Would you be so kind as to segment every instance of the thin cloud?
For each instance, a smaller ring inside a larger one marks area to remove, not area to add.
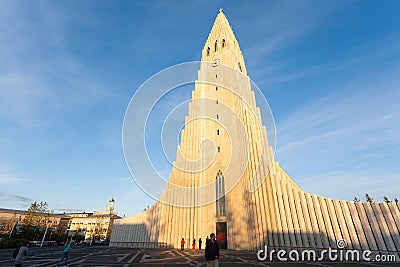
[[[345,55],[334,62],[316,65],[309,67],[290,73],[281,74],[276,72],[276,71],[290,66],[293,62],[289,60],[285,62],[279,62],[278,64],[272,63],[273,67],[265,69],[256,69],[256,74],[260,75],[268,76],[272,77],[259,81],[259,85],[270,85],[316,75],[330,73],[338,71],[344,71],[355,67],[371,65],[372,67],[377,62],[386,58],[397,54],[400,48],[400,42],[394,40],[396,36],[388,36],[382,40],[365,43],[352,49]],[[378,52],[371,53],[368,51],[376,51]]]
[[[348,143],[356,143],[360,144],[359,149],[365,149],[369,146],[384,145],[396,145],[400,143],[397,137],[398,130],[400,130],[399,111],[395,108],[400,97],[400,94],[385,94],[386,89],[382,89],[379,93],[364,88],[364,91],[347,95],[341,93],[325,98],[321,99],[313,104],[301,108],[291,114],[283,121],[277,124],[277,129],[279,138],[284,144],[278,147],[278,151],[283,152],[290,149],[297,149],[300,147],[311,147],[321,141],[332,140],[332,146],[338,140],[332,137],[340,137]],[[387,85],[389,89],[398,85]]]
[[[0,171],[0,184],[9,184],[20,183],[28,181],[29,179],[22,177],[21,177],[10,171],[6,170]],[[0,166],[3,168],[4,168],[4,166]]]
[[[0,192],[0,199],[3,201],[15,201],[22,205],[26,205],[34,201],[34,200],[29,197],[25,196],[18,195],[16,194],[11,194],[4,192]]]
[[[381,197],[385,195],[396,197],[399,188],[395,186],[398,182],[398,177],[392,174],[399,171],[397,166],[400,143],[398,136],[400,129],[400,112],[397,104],[400,100],[400,91],[396,90],[400,84],[400,80],[377,73],[374,77],[387,82],[376,83],[370,77],[361,82],[349,82],[342,90],[327,97],[322,98],[306,106],[301,107],[294,111],[281,121],[277,121],[277,128],[279,140],[276,156],[302,188],[311,193],[333,198],[351,200],[356,196],[363,196],[366,192]],[[347,185],[340,190],[331,190],[343,184]]]
[[[315,2],[311,5],[300,1],[292,2],[288,3],[284,1],[271,6],[267,12],[267,15],[255,20],[251,20],[249,27],[258,35],[265,35],[269,38],[260,38],[261,41],[256,42],[245,51],[249,61],[254,66],[261,64],[265,65],[265,55],[275,50],[294,45],[298,42],[292,41],[304,37],[323,26],[325,21],[334,16],[340,10],[350,5],[352,1],[339,4],[331,4]],[[317,8],[318,12],[314,12]]]
[[[333,176],[339,175],[343,173],[342,171],[333,171],[331,172],[330,172],[314,176],[301,178],[299,179],[298,180],[302,182],[309,182],[321,180],[328,178],[331,178]]]
[[[24,178],[15,177],[5,176],[0,176],[0,184],[9,183],[19,183],[28,181],[28,179]]]

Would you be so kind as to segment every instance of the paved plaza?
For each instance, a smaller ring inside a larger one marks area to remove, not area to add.
[[[174,249],[133,249],[119,248],[79,246],[73,248],[70,254],[69,266],[77,267],[80,266],[94,266],[98,267],[107,266],[119,266],[123,267],[138,266],[206,266],[203,251],[198,251],[194,252],[190,250],[181,251]],[[361,264],[349,263],[320,263],[281,263],[259,262],[254,252],[222,250],[221,253],[220,266],[239,266],[243,267],[248,266],[317,266],[321,267],[338,266],[374,266],[378,267],[389,266],[400,266],[400,264],[388,263],[365,263]],[[24,262],[24,266],[35,267],[41,267],[54,266],[61,256],[63,247],[55,247],[53,248],[30,248],[30,255]],[[0,250],[0,267],[13,266],[11,260],[12,250],[8,249]]]

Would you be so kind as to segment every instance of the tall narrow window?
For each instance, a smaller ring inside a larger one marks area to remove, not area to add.
[[[217,119],[219,119],[219,115],[217,113],[216,118]]]
[[[219,129],[217,129],[217,135],[221,134],[220,133]]]
[[[218,98],[216,101],[216,104],[219,104]]]
[[[222,48],[224,48],[226,46],[225,39],[223,39],[222,42]]]
[[[210,54],[210,47],[208,47],[207,50],[207,56],[211,55]]]
[[[216,78],[218,78],[218,75],[216,73]]]
[[[218,91],[218,87],[216,87],[216,91]]]
[[[242,72],[242,70],[240,62],[238,62],[238,66],[240,71]]]
[[[217,218],[226,216],[226,211],[225,196],[225,192],[224,177],[221,171],[219,170],[216,177],[216,212]]]
[[[215,53],[217,50],[217,39],[215,42]]]
[[[218,145],[217,152],[220,153],[220,147]]]

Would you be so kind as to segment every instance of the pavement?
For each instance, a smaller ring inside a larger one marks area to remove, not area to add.
[[[175,249],[135,249],[102,247],[76,246],[72,248],[69,257],[69,266],[73,267],[90,266],[96,267],[115,266],[125,267],[138,266],[206,266],[206,262],[204,258],[204,251],[193,251],[188,249],[183,251]],[[352,262],[348,263],[328,262],[262,262],[257,259],[256,253],[245,251],[238,251],[222,250],[220,254],[220,266],[226,267],[231,266],[238,266],[242,267],[251,266],[308,266],[328,267],[345,266],[373,266],[377,267],[390,266],[400,266],[400,262],[396,263],[386,263],[370,262],[358,263]],[[63,247],[51,247],[37,248],[30,248],[30,255],[25,258],[23,266],[38,267],[56,266],[56,264],[62,255]],[[11,260],[13,249],[4,249],[0,251],[0,267],[14,266]]]

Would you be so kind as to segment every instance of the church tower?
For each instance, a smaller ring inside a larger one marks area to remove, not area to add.
[[[244,62],[244,58],[239,46],[239,45],[226,17],[221,9],[216,18],[202,51],[202,56],[201,60],[204,62],[215,62],[217,61],[225,65],[244,73],[244,75],[248,75],[247,74]]]
[[[254,240],[248,238],[249,233],[253,233],[254,225],[248,223],[258,220],[250,210],[260,200],[252,197],[249,191],[251,184],[261,184],[261,180],[266,177],[270,166],[272,166],[272,152],[268,145],[265,127],[262,126],[260,112],[256,106],[255,96],[251,89],[250,79],[247,75],[244,59],[238,43],[225,15],[220,10],[203,48],[200,68],[185,122],[185,127],[181,134],[181,142],[177,150],[177,157],[166,189],[160,201],[174,204],[163,206],[161,214],[173,214],[166,220],[162,219],[162,227],[167,229],[160,237],[168,243],[179,244],[181,237],[192,239],[204,238],[212,232],[216,233],[222,247],[242,249],[255,246]]]
[[[392,203],[366,203],[329,199],[304,192],[288,175],[274,159],[272,149],[268,143],[268,132],[262,124],[261,116],[246,68],[243,55],[234,34],[224,13],[220,9],[202,51],[200,66],[182,132],[176,158],[165,189],[159,201],[143,212],[133,217],[115,220],[110,245],[118,247],[179,247],[181,238],[185,239],[188,245],[193,239],[204,238],[212,232],[216,233],[222,248],[257,251],[266,245],[271,249],[283,249],[310,248],[318,250],[337,247],[337,240],[346,240],[348,249],[380,251],[400,251],[399,223],[400,219],[400,204]]]

